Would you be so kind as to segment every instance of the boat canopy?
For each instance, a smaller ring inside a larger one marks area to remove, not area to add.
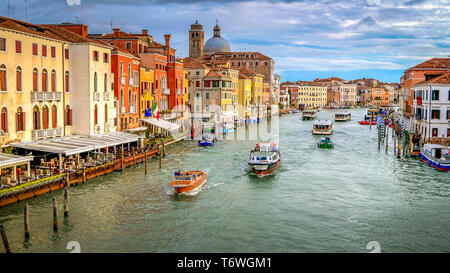
[[[256,144],[256,148],[257,146],[261,152],[276,152],[278,149],[277,144],[273,142],[269,142],[271,143],[262,143]]]
[[[315,120],[314,123],[314,125],[329,126],[331,126],[332,123],[331,120]]]

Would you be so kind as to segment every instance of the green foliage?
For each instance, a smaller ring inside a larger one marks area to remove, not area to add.
[[[279,108],[280,110],[283,109],[284,105],[282,103],[278,103]]]
[[[0,195],[2,195],[9,192],[15,191],[28,187],[42,183],[49,182],[47,181],[55,180],[66,175],[67,174],[60,174],[53,176],[44,178],[34,181],[20,185],[11,188],[0,190]]]
[[[8,154],[12,154],[13,152],[14,147],[10,146],[8,147],[3,148],[3,153]]]

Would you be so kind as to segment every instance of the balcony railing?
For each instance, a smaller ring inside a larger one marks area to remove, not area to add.
[[[111,127],[112,127],[110,123],[105,123],[104,128],[105,128],[105,132],[110,132],[111,131]]]
[[[124,107],[121,108],[121,113],[122,115],[126,113],[126,108]]]
[[[134,106],[130,106],[130,113],[136,113],[136,107]]]
[[[123,76],[121,79],[121,85],[125,85],[125,79]]]
[[[109,101],[110,99],[110,93],[109,92],[105,92],[104,95],[104,99],[105,101]]]
[[[38,92],[32,91],[31,94],[31,98],[32,102],[43,101],[60,101],[62,98],[62,92],[49,92],[51,91],[46,92],[36,91]]]
[[[48,129],[44,129],[34,130],[32,132],[32,139],[35,140],[46,139],[48,138],[59,137],[63,135],[63,129],[61,128],[52,128]]]
[[[98,124],[94,126],[94,133],[96,134],[100,134],[101,130],[101,125]]]
[[[133,86],[134,80],[133,82],[133,78],[129,78],[129,85],[132,86]]]
[[[94,97],[95,101],[100,101],[101,96],[100,92],[94,92]]]
[[[45,135],[45,130],[33,130],[32,132],[32,136],[33,140],[35,140],[44,139],[46,134]]]
[[[163,88],[162,90],[162,94],[166,95],[170,95],[170,89],[168,88]]]

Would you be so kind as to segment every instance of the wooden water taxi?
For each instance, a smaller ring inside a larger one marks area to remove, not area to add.
[[[334,144],[330,139],[329,137],[322,137],[318,143],[317,144],[318,148],[325,148],[332,149],[334,148]]]
[[[302,119],[305,120],[314,120],[316,118],[317,114],[318,113],[314,110],[303,110],[302,113]]]
[[[201,188],[207,180],[207,173],[202,171],[188,171],[182,172],[179,171],[175,172],[175,178],[170,184],[178,194],[188,193]]]
[[[250,170],[254,173],[261,177],[265,175],[269,174],[278,168],[279,168],[281,160],[281,156],[277,144],[272,142],[270,143],[261,142],[263,143],[256,144],[255,148],[251,151],[250,156],[249,162],[248,162]]]
[[[427,163],[431,166],[439,170],[446,171],[450,171],[450,147],[448,147],[436,144],[425,144],[421,150],[420,155],[421,160]]]
[[[339,112],[335,114],[335,121],[347,121],[351,120],[351,113],[349,112]]]
[[[313,129],[312,133],[315,135],[331,135],[333,131],[332,128],[332,124],[331,120],[316,120],[313,125]]]

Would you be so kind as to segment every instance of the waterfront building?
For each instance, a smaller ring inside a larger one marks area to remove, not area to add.
[[[271,96],[272,99],[271,104],[278,104],[280,101],[280,93],[281,75],[279,74],[275,74],[274,77],[273,92]]]
[[[297,103],[300,107],[305,109],[318,108],[325,107],[327,103],[327,87],[317,83],[313,82],[301,81],[296,82],[297,86],[298,94],[297,99]]]
[[[69,47],[66,53],[70,61],[71,73],[67,76],[69,84],[68,89],[71,93],[71,104],[74,115],[71,117],[73,134],[89,135],[99,134],[116,131],[115,120],[117,116],[112,88],[111,87],[112,80],[111,69],[111,54],[113,47],[105,43],[87,38],[87,26],[79,24],[62,24],[60,25],[42,25],[53,33],[69,42]]]
[[[246,120],[251,114],[251,102],[252,94],[251,96],[252,88],[252,78],[243,74],[239,74],[239,93],[238,95],[240,108],[239,117],[244,117]]]
[[[401,88],[399,101],[400,105],[401,112],[405,121],[407,128],[411,129],[411,121],[413,113],[414,85],[420,82],[431,80],[432,78],[440,76],[450,71],[450,57],[445,57],[443,58],[433,58],[410,68],[406,69],[400,79]]]
[[[338,106],[356,106],[357,86],[356,84],[341,83],[337,83],[339,84],[332,84],[331,88],[331,92],[329,92],[328,96],[328,100],[330,100],[329,104],[331,105]]]
[[[0,16],[0,147],[6,145],[17,142],[51,138],[60,136],[71,135],[72,111],[71,97],[73,86],[70,80],[72,74],[71,70],[70,43],[52,32],[46,26],[41,26]]]
[[[142,66],[149,67],[154,69],[154,96],[157,102],[160,111],[166,111],[169,107],[169,99],[170,91],[168,87],[167,74],[167,64],[168,64],[166,56],[158,53],[152,53],[148,52],[138,54],[140,58],[141,64]]]
[[[251,96],[252,94],[251,103],[256,106],[264,105],[263,96],[264,95],[263,84],[264,75],[258,73],[247,68],[240,68],[239,73],[251,78],[252,82],[252,89]]]
[[[191,28],[189,32],[189,57],[194,58],[200,57],[203,55],[204,41],[204,35],[203,26],[196,21],[195,23],[191,25]]]
[[[145,117],[145,110],[147,110],[151,109],[154,103],[155,99],[154,87],[155,83],[155,74],[153,69],[148,68],[144,66],[140,66],[140,71],[139,75],[140,79],[140,99],[141,97],[140,106],[140,117],[143,118]]]
[[[281,90],[286,94],[289,96],[288,106],[294,105],[295,104],[297,109],[298,105],[298,88],[297,84],[294,83],[289,81],[287,81],[280,84],[280,90]]]
[[[414,117],[413,119],[412,130],[421,134],[422,138],[429,141],[435,138],[450,138],[450,71],[440,76],[418,83],[413,86],[414,93],[413,108]]]
[[[282,89],[280,88],[279,102],[282,106],[282,108],[289,108],[290,106],[290,96],[286,89]]]
[[[389,104],[390,95],[388,90],[383,86],[373,86],[371,90],[371,99],[372,99],[371,103],[377,106],[388,106]]]

